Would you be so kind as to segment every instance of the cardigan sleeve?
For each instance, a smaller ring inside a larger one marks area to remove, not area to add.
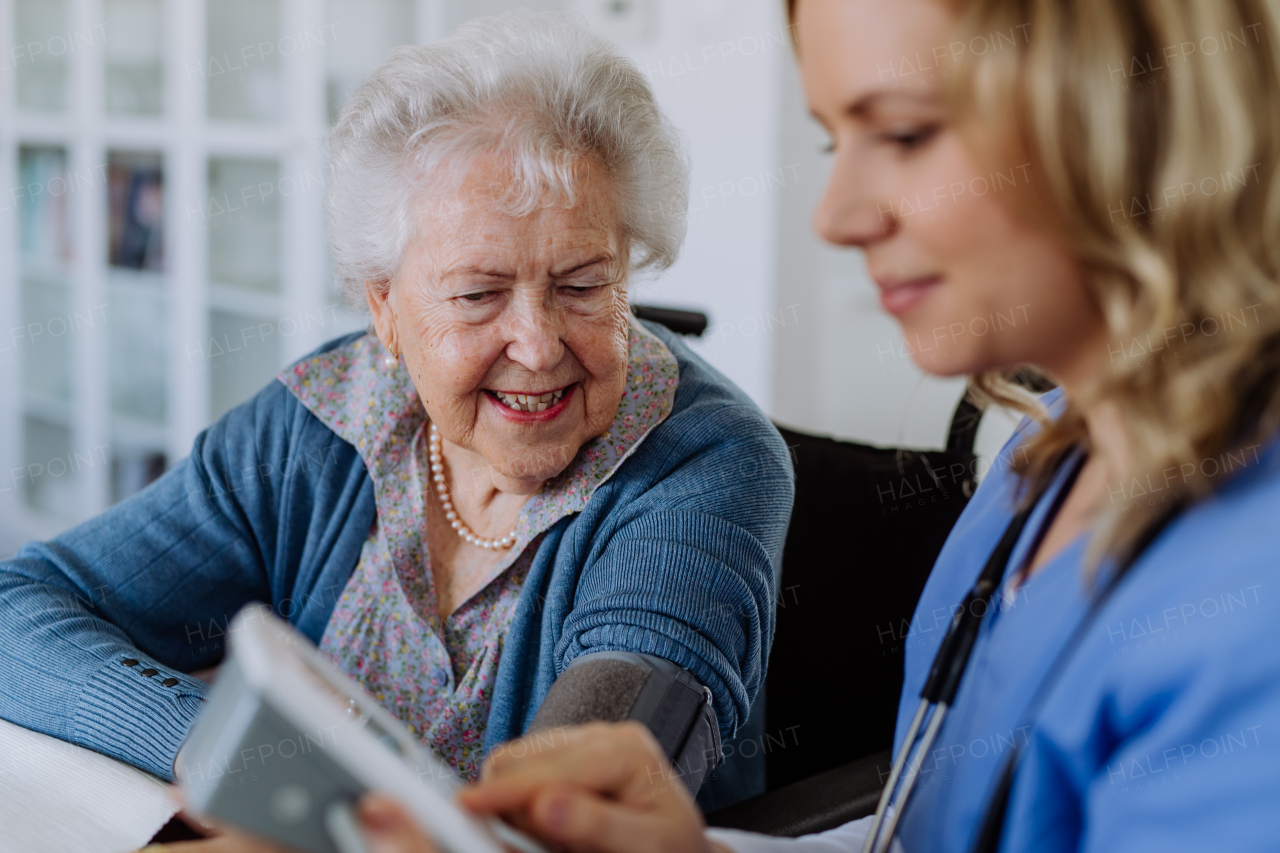
[[[199,710],[207,686],[185,673],[219,661],[227,621],[245,602],[272,599],[268,573],[275,546],[279,477],[269,476],[268,465],[288,445],[281,419],[289,394],[278,382],[198,436],[191,455],[145,490],[50,541],[28,544],[0,567],[0,717],[125,761],[164,778],[171,778],[173,760]]]
[[[794,494],[793,476],[785,444],[760,411],[748,403],[685,407],[647,438],[633,462],[636,468],[659,472],[640,494],[625,494],[635,483],[615,483],[609,517],[581,567],[573,605],[556,651],[558,672],[581,653],[618,650],[657,655],[685,668],[711,690],[723,740],[729,740],[746,718],[763,680],[775,624],[774,607],[781,569],[781,555]]]

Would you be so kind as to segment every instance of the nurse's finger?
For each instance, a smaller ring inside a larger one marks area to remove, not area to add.
[[[655,793],[655,783],[671,776],[668,762],[647,728],[637,723],[606,724],[596,723],[571,730],[563,745],[538,751],[510,749],[506,756],[488,765],[487,772],[478,785],[459,793],[458,800],[469,809],[482,813],[504,813],[524,808],[536,792],[550,786],[576,787],[637,804],[650,800]]]
[[[395,800],[379,794],[367,794],[358,802],[356,811],[365,840],[371,853],[437,853],[437,849],[410,814]]]

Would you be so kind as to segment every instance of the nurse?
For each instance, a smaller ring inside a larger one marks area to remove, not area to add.
[[[861,250],[886,308],[906,336],[937,341],[921,367],[938,375],[969,375],[978,392],[1028,413],[952,531],[917,607],[894,748],[901,752],[932,660],[955,609],[983,571],[1015,518],[1030,510],[1006,560],[995,560],[996,579],[965,674],[896,826],[895,844],[910,852],[975,850],[987,814],[996,815],[988,846],[1005,851],[1275,850],[1280,827],[1280,423],[1280,21],[1265,0],[1014,2],[1003,0],[791,0],[797,48],[809,108],[830,134],[834,159],[829,186],[813,220],[827,241]],[[565,747],[501,751],[461,800],[475,811],[505,815],[551,842],[573,851],[856,851],[862,849],[870,817],[817,836],[791,840],[708,830],[642,726],[597,724],[567,732]],[[390,801],[371,797],[362,810],[374,850],[428,851],[428,842]],[[1059,388],[1037,401],[1028,399],[1005,377],[1028,364],[1053,377]],[[1010,754],[1017,752],[1004,810],[991,808]]]
[[[922,368],[940,375],[970,375],[976,388],[1030,414],[1000,455],[944,546],[915,615],[894,750],[901,750],[941,634],[1021,508],[1032,510],[1001,573],[953,707],[924,761],[895,836],[909,852],[973,850],[1011,749],[1020,755],[995,843],[1005,851],[1275,850],[1280,827],[1280,517],[1280,91],[1275,4],[1245,0],[1006,2],[999,0],[792,0],[797,47],[809,107],[831,136],[834,160],[829,186],[813,220],[827,241],[862,250],[884,307],[913,336],[939,341]],[[546,838],[574,850],[856,851],[862,848],[867,819],[817,837],[789,840],[705,830],[680,785],[660,784],[661,756],[638,727],[597,727],[573,732],[568,748],[490,761],[483,784],[463,797],[474,809],[517,816]],[[1021,365],[1035,365],[1060,385],[1036,405],[1002,378]],[[1091,603],[1126,564],[1127,570],[1092,616]],[[1030,322],[1000,323],[1023,304]]]

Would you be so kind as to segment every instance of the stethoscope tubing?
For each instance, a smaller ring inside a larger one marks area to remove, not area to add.
[[[887,821],[874,853],[885,853],[891,844],[897,824],[903,813],[920,774],[920,769],[935,740],[949,709],[947,702],[933,704],[933,711],[923,736],[916,749],[913,750],[907,773],[902,782],[903,791],[898,798],[900,806],[894,806],[891,810],[886,812]]]
[[[886,853],[891,843],[898,823],[908,804],[924,760],[939,732],[958,689],[989,607],[988,603],[1006,568],[1013,549],[1032,513],[1035,502],[1030,502],[1012,519],[972,589],[966,595],[940,645],[921,693],[921,702],[909,728],[877,807],[862,853]],[[1083,466],[1084,456],[1079,454],[1072,462],[1073,466],[1055,498],[1028,553],[1034,553],[1046,531],[1047,522],[1055,516]],[[900,778],[902,782],[902,793],[893,797]],[[926,728],[918,743],[916,738],[922,723]],[[974,608],[979,602],[983,605],[980,613]],[[1065,456],[1060,464],[1069,462]]]
[[[876,838],[887,808],[907,759],[909,751],[908,746],[913,743],[930,704],[927,699],[922,699],[904,738],[904,747],[893,763],[890,775],[883,790],[866,840],[861,853],[872,853]]]

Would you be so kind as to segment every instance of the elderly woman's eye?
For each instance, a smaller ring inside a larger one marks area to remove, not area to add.
[[[572,286],[566,286],[561,289],[575,296],[583,296],[590,295],[601,290],[604,285],[576,285]]]
[[[485,297],[489,295],[489,292],[479,292],[464,294],[462,298],[470,302],[477,302],[482,301]]]

